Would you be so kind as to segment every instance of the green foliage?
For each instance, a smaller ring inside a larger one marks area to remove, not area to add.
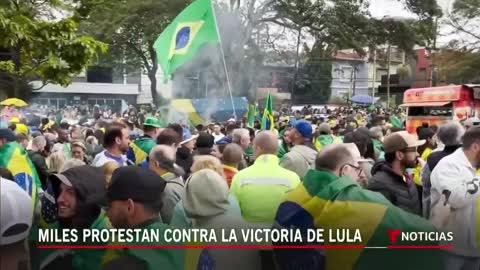
[[[400,0],[398,1],[403,2],[407,9],[411,11],[411,12],[415,14],[422,20],[434,17],[441,17],[442,15],[442,11],[437,2],[437,0]]]
[[[296,94],[303,94],[304,97],[319,103],[327,102],[330,98],[331,94],[332,72],[332,56],[335,50],[334,46],[329,46],[317,41],[310,52],[308,52],[308,59],[305,65],[305,71],[308,76],[308,84],[301,89],[296,88]]]
[[[74,77],[95,60],[98,53],[107,51],[107,45],[87,36],[81,36],[77,34],[77,23],[70,16],[59,20],[45,19],[44,11],[54,8],[65,8],[56,1],[48,0],[38,4],[34,1],[5,1],[0,4],[0,47],[8,51],[8,59],[0,62],[0,71],[2,79],[2,89],[10,95],[20,96],[22,86],[34,80],[41,80],[44,84],[53,83],[65,86],[69,84]]]
[[[480,53],[465,49],[460,49],[445,49],[439,52],[436,56],[437,66],[439,70],[439,79],[441,82],[459,84],[472,83],[476,83],[480,82]]]
[[[468,18],[473,18],[480,17],[480,2],[476,0],[456,0],[453,5],[454,14],[455,13],[464,16]]]

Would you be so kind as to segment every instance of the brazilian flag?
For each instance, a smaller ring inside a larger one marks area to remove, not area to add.
[[[28,155],[27,151],[20,145],[16,142],[9,142],[0,148],[0,167],[6,168],[13,174],[15,182],[27,192],[31,196],[34,207],[36,206],[38,189],[41,187],[41,183],[35,168]]]
[[[172,246],[172,248],[157,248],[153,249],[143,248],[127,247],[123,249],[109,249],[102,259],[102,263],[104,266],[122,257],[128,256],[134,258],[143,264],[145,270],[156,270],[160,269],[165,270],[191,270],[204,269],[206,270],[215,269],[215,262],[207,249],[203,249],[197,248],[193,249],[175,248],[174,245],[198,245],[195,243],[171,243],[166,241],[163,236],[166,229],[171,229],[173,228],[160,222],[156,222],[139,229],[146,230],[154,230],[159,231],[161,237],[160,242],[138,242],[128,243],[128,245],[135,246],[153,246],[157,245],[162,246]],[[113,243],[111,244],[126,245],[121,243]]]
[[[196,54],[201,46],[207,43],[219,43],[219,37],[216,25],[216,21],[211,0],[196,0],[180,13],[167,28],[163,31],[154,44],[154,47],[157,53],[158,62],[163,70],[165,77],[166,82],[170,76],[178,68],[193,58]]]
[[[271,92],[269,92],[267,96],[264,112],[262,119],[261,125],[261,129],[264,130],[274,130],[274,126],[273,109],[273,105]]]
[[[137,165],[139,164],[147,158],[151,150],[156,144],[155,140],[152,140],[154,139],[148,137],[144,137],[136,140],[131,143],[127,152],[127,158],[130,164],[134,164]]]
[[[347,270],[353,269],[358,270],[385,269],[394,270],[413,270],[442,269],[442,253],[437,249],[388,249],[387,246],[398,245],[408,246],[412,245],[437,246],[437,242],[423,240],[413,241],[403,241],[399,235],[393,244],[388,232],[399,230],[401,233],[422,232],[426,234],[437,231],[428,221],[416,215],[407,212],[391,204],[382,194],[364,189],[347,177],[340,178],[328,172],[310,170],[298,187],[287,194],[284,202],[279,206],[274,226],[280,228],[295,228],[301,230],[305,235],[308,229],[324,229],[323,238],[324,242],[313,243],[317,245],[358,245],[374,248],[365,249],[275,249],[275,254],[281,269],[319,269],[334,270],[338,269]],[[354,231],[359,230],[361,239],[354,243],[337,242],[342,236],[342,229],[350,229],[350,239],[354,239]],[[312,245],[312,243],[297,243],[295,245]],[[276,243],[276,245],[292,245],[291,243]],[[328,237],[331,229],[334,234],[332,238]]]

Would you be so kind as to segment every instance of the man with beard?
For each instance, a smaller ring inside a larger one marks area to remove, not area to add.
[[[70,136],[68,130],[66,129],[59,128],[57,131],[58,136],[57,141],[54,145],[52,151],[52,152],[61,151],[64,153],[67,158],[71,158],[71,153]]]
[[[161,222],[160,215],[160,211],[162,207],[162,193],[165,191],[166,181],[158,175],[152,170],[136,166],[120,167],[114,171],[111,184],[107,192],[107,198],[109,205],[107,214],[114,228],[134,229],[159,230],[162,237],[165,231],[169,226]],[[126,248],[119,250],[110,250],[105,258],[104,265],[102,269],[129,270],[143,269],[147,270],[160,269],[170,270],[179,269],[212,269],[214,263],[206,250],[187,251],[186,249],[132,249]],[[163,238],[159,243],[128,243],[132,245],[176,245],[166,242]]]
[[[121,166],[127,166],[127,159],[125,155],[129,148],[130,142],[129,134],[127,129],[125,125],[119,124],[117,123],[108,128],[104,136],[104,146],[106,150],[98,154],[93,161],[92,165],[96,167],[101,167],[106,163],[112,161],[117,162]]]
[[[60,230],[67,229],[106,229],[111,227],[106,217],[106,213],[102,211],[100,204],[104,201],[105,196],[104,179],[103,169],[84,165],[85,166],[75,167],[58,174],[52,175],[49,179],[51,184],[47,190],[42,201],[42,219],[51,221],[46,226],[46,229],[56,229]],[[36,255],[41,269],[98,269],[105,251],[99,249],[95,250],[82,249],[77,250],[59,249],[38,249],[31,253]],[[37,233],[37,230],[32,230],[33,236]],[[45,227],[44,223],[40,223],[40,227]],[[38,237],[31,237],[31,239],[38,239]]]
[[[453,232],[454,238],[453,242],[448,243],[454,248],[445,251],[445,262],[446,269],[458,270],[463,269],[479,269],[480,265],[480,249],[478,239],[478,209],[478,203],[480,195],[479,188],[480,183],[479,176],[476,172],[480,165],[480,127],[472,127],[463,135],[463,147],[459,148],[452,154],[441,159],[432,171],[431,178],[431,198],[432,212],[439,205],[443,204],[440,200],[442,194],[447,194],[451,210],[448,220],[447,225],[444,230],[448,232]]]
[[[425,144],[425,140],[419,141],[412,135],[405,131],[400,131],[391,134],[384,139],[383,146],[385,153],[385,161],[375,164],[372,169],[372,177],[368,184],[367,189],[382,193],[391,203],[405,210],[416,214],[421,215],[421,204],[415,184],[412,177],[406,174],[406,170],[410,168],[414,168],[417,164],[419,156],[416,148]]]

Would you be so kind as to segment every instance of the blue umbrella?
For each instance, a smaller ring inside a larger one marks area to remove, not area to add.
[[[365,95],[356,95],[351,98],[352,103],[353,102],[356,103],[367,104],[371,104],[375,103],[375,99],[374,101],[371,96]]]

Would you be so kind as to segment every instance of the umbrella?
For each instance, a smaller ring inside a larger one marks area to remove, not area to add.
[[[18,107],[24,107],[29,105],[24,101],[20,99],[14,98],[10,98],[5,100],[4,99],[1,103],[0,101],[0,105],[6,106],[10,106],[12,105]]]
[[[351,98],[351,100],[352,102],[357,103],[366,104],[370,104],[374,103],[372,97],[367,95],[356,95]]]

